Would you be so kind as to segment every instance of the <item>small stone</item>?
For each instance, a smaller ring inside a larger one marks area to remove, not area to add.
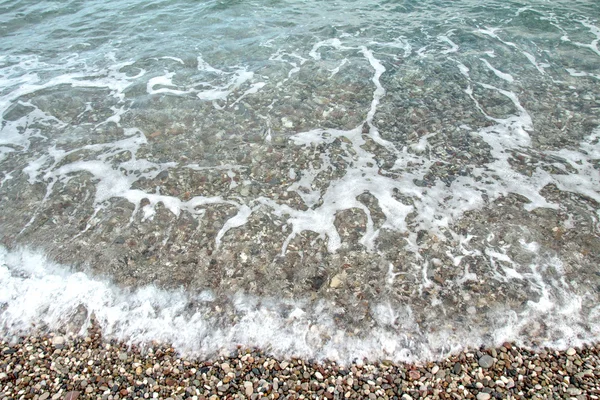
[[[461,371],[462,367],[460,363],[458,362],[456,362],[453,367],[453,373],[455,374],[459,374]]]
[[[479,360],[478,363],[481,367],[486,369],[491,368],[494,364],[494,360],[491,356],[486,354],[487,355],[483,355]]]
[[[67,393],[66,394],[63,399],[64,400],[76,400],[79,396],[80,392],[78,391],[71,391]]]
[[[0,372],[0,381],[7,379],[7,374],[4,372]]]
[[[477,394],[477,400],[488,400],[492,397],[491,396],[489,393],[481,392]]]
[[[431,370],[431,374],[434,375],[439,371],[439,367],[438,365],[434,365]]]
[[[127,353],[125,352],[120,352],[118,357],[120,361],[126,361],[128,357],[127,358]]]
[[[340,274],[336,274],[331,280],[330,285],[331,288],[337,288],[341,286],[343,282]]]
[[[221,367],[225,373],[229,373],[231,370],[231,368],[229,364],[227,363],[223,363],[222,362]]]
[[[253,386],[252,382],[246,381],[244,383],[245,392],[246,396],[251,396],[253,392]]]
[[[576,354],[576,350],[573,348],[569,348],[566,352],[566,353],[568,356],[572,356]]]
[[[323,380],[324,378],[322,374],[318,371],[316,371],[314,375],[315,375],[315,377],[319,380]]]
[[[38,399],[39,400],[45,400],[49,398],[50,394],[49,392],[46,392],[42,393]]]
[[[141,375],[143,371],[143,370],[141,366],[138,366],[135,371],[136,375]]]
[[[571,396],[577,396],[581,394],[582,393],[580,389],[573,387],[571,387],[567,389],[567,393]]]
[[[420,377],[421,376],[419,371],[417,370],[411,370],[410,369],[409,374],[410,379],[414,380],[418,380]]]
[[[58,348],[63,348],[64,346],[65,340],[63,336],[55,336],[52,340],[53,347],[54,346]]]
[[[224,384],[217,386],[217,391],[220,392],[225,392],[229,389],[229,385],[227,384]]]

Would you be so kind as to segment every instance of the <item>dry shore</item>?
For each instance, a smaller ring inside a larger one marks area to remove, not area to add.
[[[13,343],[2,340],[0,358],[0,399],[69,400],[88,398],[111,400],[130,398],[169,399],[301,399],[454,399],[530,399],[534,398],[595,399],[600,398],[600,345],[560,352],[549,350],[535,352],[507,343],[498,348],[465,351],[438,362],[419,365],[395,364],[388,362],[345,366],[294,359],[276,359],[262,352],[242,349],[229,356],[207,361],[180,358],[172,348],[159,346],[144,352],[113,341],[104,341],[99,328],[91,328],[86,337],[74,337],[55,334],[30,334]]]

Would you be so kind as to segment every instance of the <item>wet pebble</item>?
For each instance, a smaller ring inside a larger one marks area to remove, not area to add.
[[[486,369],[488,369],[492,367],[494,363],[494,359],[489,355],[486,354],[479,358],[478,364],[483,368]]]

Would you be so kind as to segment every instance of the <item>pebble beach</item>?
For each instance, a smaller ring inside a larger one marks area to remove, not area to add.
[[[149,346],[143,350],[103,338],[99,328],[93,325],[84,336],[63,335],[56,333],[39,333],[1,341],[0,372],[0,399],[71,400],[92,398],[105,400],[132,399],[191,399],[195,400],[238,399],[417,399],[598,399],[600,395],[600,345],[556,351],[548,349],[533,351],[506,342],[498,348],[468,349],[438,361],[416,365],[391,363],[385,360],[347,365],[299,359],[278,359],[258,350],[240,348],[229,355],[203,360],[181,357],[173,348],[162,345]]]
[[[8,1],[0,1],[0,400],[239,399],[599,399],[600,390],[600,1],[530,0],[524,2],[488,1],[354,1],[114,0]]]

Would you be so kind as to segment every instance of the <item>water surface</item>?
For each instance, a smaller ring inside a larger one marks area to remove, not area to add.
[[[52,2],[6,1],[0,5],[0,284],[0,323],[6,336],[29,329],[31,324],[75,330],[84,329],[93,313],[110,336],[137,343],[156,339],[172,343],[185,353],[206,356],[238,345],[257,346],[277,354],[350,361],[364,357],[414,361],[435,358],[467,346],[494,345],[510,339],[526,345],[561,348],[599,340],[600,330],[600,143],[600,22],[600,5],[581,1],[530,2],[352,1],[169,1]]]

